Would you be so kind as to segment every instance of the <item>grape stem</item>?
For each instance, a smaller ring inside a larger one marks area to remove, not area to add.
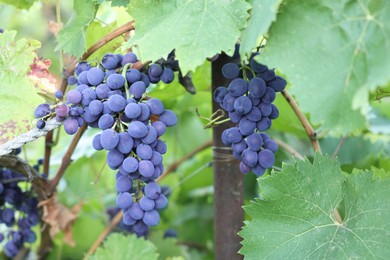
[[[342,147],[344,143],[348,136],[348,134],[347,134],[340,139],[338,144],[331,158],[334,159],[335,159]]]
[[[100,245],[104,240],[109,233],[119,224],[122,219],[123,215],[123,211],[119,211],[114,217],[111,221],[109,225],[106,227],[95,241],[93,245],[90,248],[87,253],[84,257],[84,260],[90,255],[93,254]],[[159,182],[169,174],[175,171],[179,166],[190,158],[194,156],[198,153],[212,146],[212,140],[206,142],[181,158],[176,161],[172,164],[170,166],[155,182]]]
[[[62,159],[62,161],[59,169],[57,172],[56,176],[50,181],[49,186],[49,194],[53,194],[60,180],[64,174],[66,169],[70,165],[71,161],[71,157],[81,137],[87,128],[87,124],[85,122],[84,125],[78,129],[78,130],[73,139],[67,151]]]
[[[301,160],[304,160],[304,157],[297,151],[292,147],[290,146],[286,143],[278,139],[273,139],[278,145],[280,147],[293,156]]]
[[[283,89],[282,94],[291,107],[294,112],[297,116],[299,120],[304,128],[309,139],[313,147],[315,152],[320,152],[318,153],[322,154],[321,148],[318,141],[316,132],[311,125],[307,118],[301,110],[298,105],[294,99],[287,91],[288,90],[284,90]]]

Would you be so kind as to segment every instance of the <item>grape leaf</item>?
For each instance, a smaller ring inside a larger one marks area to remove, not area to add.
[[[30,70],[30,66],[36,56],[35,50],[40,47],[40,42],[33,40],[21,39],[15,42],[16,31],[6,31],[0,35],[0,46],[2,46],[0,50],[0,97],[2,104],[2,111],[0,114],[0,144],[3,144],[13,138],[24,132],[29,130],[32,126],[31,121],[34,109],[38,104],[43,102],[42,98],[36,94],[36,90],[33,83],[28,79],[27,74]]]
[[[28,9],[38,0],[0,0],[0,4],[2,3],[12,5],[20,9]]]
[[[269,33],[270,37],[260,61],[274,67],[278,67],[288,78],[293,87],[291,91],[296,97],[303,111],[311,113],[311,118],[314,123],[322,123],[325,128],[337,133],[344,133],[359,130],[367,126],[366,117],[368,102],[368,91],[390,80],[390,15],[390,6],[387,1],[375,0],[347,1],[304,1],[292,0],[285,3],[280,10],[276,21],[272,26]]]
[[[251,52],[253,48],[257,47],[259,37],[266,33],[271,24],[276,18],[277,11],[282,0],[254,0],[252,6],[251,15],[246,28],[242,31],[240,45],[240,53],[241,57],[243,57]]]
[[[216,1],[204,0],[193,1],[189,0],[169,0],[165,1],[153,0],[149,1],[133,0],[129,6],[129,12],[134,17],[136,31],[134,36],[125,44],[124,49],[137,44],[141,60],[156,60],[167,55],[174,49],[176,49],[176,58],[180,61],[180,65],[183,75],[201,65],[207,57],[210,57],[222,51],[232,55],[234,51],[234,46],[240,35],[240,30],[246,26],[247,12],[249,4],[244,1],[236,0],[227,1],[217,0]]]
[[[158,255],[156,252],[156,248],[151,242],[146,240],[142,238],[138,238],[134,235],[127,236],[119,234],[111,234],[102,246],[97,249],[94,255],[87,258],[90,260],[122,259],[135,260],[150,260],[157,259]]]
[[[248,259],[372,259],[381,258],[386,259],[390,254],[390,242],[388,238],[390,231],[390,188],[390,179],[376,180],[371,172],[356,171],[348,176],[343,175],[338,162],[329,157],[316,154],[313,164],[307,160],[297,162],[293,165],[283,165],[282,173],[275,173],[268,177],[259,179],[262,200],[258,199],[245,208],[246,212],[251,216],[252,220],[247,222],[244,228],[239,234],[244,238],[240,252]]]
[[[126,6],[124,7],[128,6],[129,2],[130,4],[130,0],[112,0],[111,3],[112,6]]]
[[[56,50],[61,50],[77,58],[81,57],[86,50],[86,45],[85,32],[88,25],[92,22],[95,17],[98,5],[94,1],[84,0],[74,0],[74,7],[75,13],[60,32],[58,36]]]

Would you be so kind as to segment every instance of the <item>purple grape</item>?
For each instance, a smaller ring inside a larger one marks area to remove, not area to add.
[[[234,110],[234,103],[236,99],[237,98],[233,96],[229,93],[227,94],[226,94],[221,104],[221,107],[227,111],[230,112]]]
[[[149,178],[152,176],[153,176],[154,170],[154,166],[152,162],[148,160],[143,160],[139,162],[138,169],[139,173],[143,176]]]
[[[122,112],[125,108],[127,104],[126,100],[123,96],[116,94],[111,96],[110,96],[108,100],[108,107],[109,107],[111,111],[116,112]]]
[[[112,90],[106,85],[108,84],[99,84],[96,88],[95,90],[96,94],[99,99],[104,99],[108,98],[108,92]]]
[[[252,172],[256,175],[260,177],[261,176],[265,173],[266,169],[262,167],[258,164],[257,164],[253,167],[252,168]]]
[[[252,79],[251,79],[248,84],[249,95],[255,98],[260,98],[265,94],[266,90],[266,85],[265,81],[261,78],[256,77]]]
[[[136,138],[142,138],[146,136],[148,132],[146,125],[139,121],[133,121],[129,124],[128,129],[128,133],[129,133],[131,137]]]
[[[239,96],[234,102],[234,110],[237,114],[241,115],[245,115],[251,111],[252,107],[252,103],[250,99],[246,96]]]
[[[13,241],[9,241],[5,244],[4,248],[5,254],[9,257],[15,257],[19,251],[19,249],[15,244]]]
[[[118,145],[119,141],[119,135],[114,130],[110,129],[105,129],[107,130],[102,131],[100,139],[102,147],[107,150],[111,150],[113,149]]]
[[[119,194],[116,200],[116,204],[118,208],[124,209],[125,208],[129,208],[132,204],[133,203],[133,199],[131,194],[127,192],[122,192],[124,193]]]
[[[146,144],[151,144],[155,141],[157,140],[157,130],[152,126],[149,125],[147,126],[148,132],[146,136],[142,138],[142,142],[144,142]]]
[[[98,127],[103,130],[111,128],[114,125],[115,121],[114,117],[111,115],[109,114],[105,114],[101,116],[98,121]]]
[[[127,69],[126,76],[126,80],[129,82],[127,83],[133,84],[135,82],[140,81],[142,76],[139,70],[133,69],[129,69],[128,71]]]
[[[275,161],[274,153],[270,150],[266,149],[264,149],[260,151],[258,155],[258,161],[260,166],[266,169],[267,168],[271,168]]]
[[[138,220],[142,219],[144,215],[144,211],[141,208],[139,204],[140,203],[133,203],[128,210],[129,214],[133,219]]]
[[[272,108],[271,114],[269,116],[270,119],[274,119],[278,118],[279,114],[279,111],[277,107],[273,104],[271,104]]]
[[[68,76],[67,83],[69,85],[75,85],[77,82],[78,81],[76,77],[74,76],[70,76],[69,78]]]
[[[157,78],[161,75],[163,71],[162,67],[158,64],[151,64],[148,70],[150,76]]]
[[[247,136],[254,132],[254,129],[255,131],[257,125],[256,122],[251,121],[246,118],[243,118],[239,123],[238,128],[240,132],[243,136]]]
[[[259,151],[263,145],[263,139],[260,133],[252,133],[247,137],[246,141],[249,148],[250,149],[253,151]]]
[[[150,159],[152,163],[156,166],[162,163],[163,159],[162,155],[159,153],[155,151],[153,151],[153,154],[151,159]]]
[[[228,89],[229,93],[234,97],[239,97],[244,95],[248,90],[248,84],[244,79],[240,78],[236,78],[229,84]]]
[[[92,85],[96,86],[102,83],[104,79],[105,75],[104,71],[101,69],[97,67],[94,67],[90,69],[87,74],[87,79],[90,85]]]
[[[84,71],[79,74],[81,75],[78,75],[78,85],[84,84],[85,85],[89,85],[88,76],[87,78],[88,71]]]
[[[96,95],[95,91],[91,88],[87,88],[82,91],[82,98],[81,102],[84,107],[89,105],[92,101],[96,99],[97,96]]]
[[[226,63],[222,68],[222,72],[223,76],[227,79],[233,79],[238,77],[239,75],[240,70],[237,64],[233,63]]]
[[[69,107],[68,106],[64,104],[60,104],[55,107],[55,111],[57,115],[61,117],[65,117],[68,116],[69,111]]]
[[[222,86],[221,86],[217,88],[216,88],[213,94],[214,100],[218,103],[222,103],[224,98],[227,93],[228,95],[228,89],[226,87]]]
[[[139,104],[135,103],[128,103],[125,108],[125,115],[130,119],[134,119],[140,116],[141,114],[141,106]]]
[[[265,141],[263,146],[264,148],[269,150],[273,152],[274,153],[276,153],[278,149],[278,144],[274,141],[270,139],[269,139]]]
[[[150,211],[150,210],[154,209],[155,205],[155,203],[153,199],[150,199],[145,196],[140,199],[139,204],[142,210],[146,211]]]
[[[89,110],[91,114],[91,115],[98,116],[102,113],[103,109],[103,103],[99,100],[93,100],[89,105]]]
[[[152,126],[157,130],[157,134],[158,136],[162,136],[165,132],[166,130],[166,126],[163,122],[159,121],[156,121],[152,123]]]
[[[141,108],[141,113],[139,117],[136,119],[140,121],[145,121],[149,120],[150,116],[150,110],[148,106],[144,103],[139,103],[139,105]]]
[[[127,133],[129,132],[123,132],[119,133],[119,142],[117,146],[117,148],[121,153],[126,154],[130,153],[131,149],[132,150],[134,142],[132,137]]]
[[[73,118],[69,118],[64,121],[64,129],[67,134],[72,135],[76,133],[79,127],[79,124],[77,119]]]
[[[150,81],[148,76],[144,73],[141,73],[141,81],[142,81],[144,82],[146,87],[148,87],[150,85]]]
[[[268,82],[273,80],[275,78],[275,74],[274,70],[267,70],[267,71],[260,73],[259,76],[264,79],[264,80]]]
[[[128,192],[132,187],[132,180],[130,179],[126,176],[120,175],[116,181],[116,190],[119,192]]]
[[[160,194],[158,198],[155,201],[155,208],[158,209],[163,209],[167,207],[168,203],[168,199],[162,194]]]
[[[108,76],[107,79],[106,83],[109,88],[114,90],[119,89],[123,87],[125,83],[125,80],[121,74],[112,74]]]
[[[61,90],[57,90],[57,92],[56,90],[54,94],[57,99],[62,99],[64,95],[62,91]],[[73,85],[72,83],[71,85]]]
[[[153,151],[151,147],[149,145],[145,144],[141,144],[137,146],[136,150],[136,154],[143,160],[149,160],[151,159],[153,155]]]
[[[139,164],[138,160],[133,157],[128,157],[124,159],[122,166],[123,170],[127,171],[125,172],[128,173],[132,173],[138,170],[138,166]]]
[[[165,110],[159,117],[159,121],[163,122],[167,127],[170,127],[176,125],[178,120],[176,115],[173,111],[169,110]]]
[[[126,225],[134,225],[136,222],[136,220],[132,218],[129,212],[129,210],[128,210],[124,213],[123,218],[123,223]]]
[[[259,122],[258,121],[256,126],[259,131],[265,131],[271,127],[272,123],[272,121],[267,117],[263,117]]]
[[[152,210],[144,213],[144,215],[142,219],[144,223],[148,226],[155,226],[159,224],[160,218],[159,214],[156,210]]]
[[[159,185],[158,184],[154,182],[149,182],[145,187],[144,192],[145,196],[149,198],[154,200],[158,198],[159,197],[161,193],[161,189]]]
[[[174,78],[174,72],[169,68],[164,68],[164,69],[161,75],[160,76],[161,81],[166,84],[170,84],[169,83],[173,82]]]
[[[116,149],[112,149],[114,150],[110,150],[107,155],[107,163],[110,168],[115,170],[119,168],[119,166],[123,163],[124,157],[124,155]]]
[[[233,127],[228,129],[227,129],[223,132],[226,132],[226,138],[228,142],[229,143],[231,144],[240,142],[242,139],[243,138],[242,135],[237,127]]]
[[[157,115],[161,115],[164,111],[165,110],[164,107],[163,103],[158,99],[154,98],[148,99],[146,103],[150,109],[150,113],[153,114]]]
[[[240,142],[232,144],[232,146],[233,152],[241,156],[242,152],[248,147],[247,143],[243,138]]]
[[[262,116],[267,117],[272,113],[272,108],[271,104],[267,103],[261,102],[258,107],[260,109]]]
[[[35,119],[36,118],[41,118],[51,113],[51,109],[49,104],[41,104],[39,105],[38,105],[34,112]]]
[[[87,62],[85,61],[81,61],[83,62],[80,62],[76,65],[75,70],[77,76],[79,76],[81,72],[90,70],[91,69],[91,65]]]
[[[239,165],[239,168],[242,173],[245,174],[249,173],[251,170],[251,168],[241,161]]]
[[[145,92],[146,90],[146,86],[144,82],[142,81],[137,81],[132,84],[131,85],[129,90],[130,94],[132,94],[133,95],[135,99],[140,99]]]
[[[258,161],[258,157],[259,158],[257,153],[253,151],[248,148],[244,150],[242,154],[242,162],[246,165],[251,167],[255,166]]]
[[[104,68],[108,70],[112,70],[117,68],[120,62],[115,54],[108,53],[104,55],[102,59],[101,64]]]
[[[160,140],[158,140],[156,146],[154,147],[156,152],[159,152],[161,154],[165,154],[167,150],[167,147],[164,141]]]
[[[121,64],[123,67],[125,64],[132,63],[138,62],[137,61],[137,57],[134,53],[130,52],[126,54],[125,54],[122,59]]]
[[[103,150],[103,147],[100,140],[101,136],[101,134],[96,134],[98,135],[95,135],[92,141],[92,145],[95,150]]]

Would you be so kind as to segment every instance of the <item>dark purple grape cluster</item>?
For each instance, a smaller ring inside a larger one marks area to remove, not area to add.
[[[4,248],[5,254],[9,257],[15,257],[21,248],[25,243],[34,243],[36,240],[36,235],[32,229],[39,221],[38,200],[34,195],[30,188],[23,188],[18,184],[26,180],[25,176],[8,168],[0,168],[0,223],[5,225],[1,228],[0,237],[0,242],[6,241]]]
[[[107,150],[107,165],[114,170],[119,170],[117,175],[116,188],[118,193],[117,206],[124,211],[123,222],[127,225],[132,225],[135,232],[139,234],[145,233],[149,226],[154,226],[158,224],[160,219],[158,210],[166,207],[168,201],[155,181],[164,171],[162,155],[166,153],[167,149],[165,142],[160,139],[168,127],[176,125],[177,118],[174,112],[166,109],[160,100],[146,96],[146,91],[149,85],[161,81],[169,85],[174,79],[174,73],[172,69],[162,64],[153,63],[142,71],[131,66],[138,61],[136,55],[131,52],[123,56],[119,54],[107,54],[103,56],[99,66],[94,67],[88,62],[79,62],[75,69],[75,75],[68,78],[68,85],[78,85],[64,96],[61,92],[54,93],[58,100],[65,100],[54,106],[42,103],[35,111],[35,116],[40,119],[37,124],[44,122],[46,118],[55,116],[57,121],[64,121],[64,129],[69,134],[74,134],[86,122],[90,127],[99,128],[103,131],[93,138],[93,147],[97,150]]]
[[[234,157],[240,160],[240,171],[245,174],[251,171],[258,176],[263,175],[266,169],[273,166],[275,159],[274,154],[278,149],[277,143],[271,139],[264,131],[270,128],[272,124],[272,120],[279,116],[279,112],[276,106],[272,104],[276,97],[276,93],[282,91],[285,87],[287,83],[282,77],[275,75],[275,71],[262,64],[258,63],[254,58],[257,54],[253,54],[248,64],[240,65],[233,63],[228,63],[223,66],[222,71],[223,76],[231,81],[227,87],[223,86],[218,87],[214,93],[214,100],[220,104],[221,108],[228,112],[230,120],[238,125],[225,130],[222,134],[222,140],[224,144],[232,147]]]

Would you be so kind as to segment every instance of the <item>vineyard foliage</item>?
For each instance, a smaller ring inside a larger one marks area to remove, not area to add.
[[[253,51],[259,51],[257,61],[273,69],[288,82],[286,89],[295,100],[299,109],[314,129],[322,152],[315,153],[304,127],[285,97],[279,92],[274,103],[279,110],[279,118],[274,121],[268,135],[279,142],[279,149],[275,154],[275,167],[259,178],[252,174],[244,175],[245,197],[243,208],[247,214],[238,235],[242,238],[240,253],[247,259],[336,259],[349,258],[376,259],[389,257],[390,211],[389,206],[390,134],[390,4],[384,0],[331,1],[265,0],[163,0],[91,0],[58,1],[18,0],[0,0],[0,52],[0,146],[35,127],[34,108],[42,102],[55,103],[54,91],[61,85],[62,78],[70,76],[70,68],[99,40],[132,20],[135,28],[108,42],[89,56],[88,61],[96,66],[106,52],[126,54],[130,47],[144,63],[165,58],[174,50],[183,75],[190,74],[197,94],[191,95],[179,82],[177,72],[171,85],[160,83],[148,88],[148,95],[161,100],[166,108],[176,112],[178,124],[168,129],[163,138],[169,148],[164,157],[165,169],[176,168],[159,183],[170,187],[169,206],[162,211],[160,225],[152,228],[146,240],[116,228],[89,259],[214,259],[213,200],[213,161],[220,158],[213,157],[212,130],[203,128],[212,112],[211,63],[206,59],[222,53],[232,56],[237,51],[246,63]],[[79,208],[70,228],[53,236],[53,247],[46,259],[79,259],[86,255],[96,239],[111,222],[107,209],[116,206],[115,172],[105,165],[106,152],[93,150],[91,143],[98,130],[89,128],[84,134],[71,157],[72,161],[58,185],[56,196],[61,204],[71,209]],[[56,175],[73,137],[68,135],[61,128],[54,133],[57,142],[52,148],[49,179]],[[20,156],[32,165],[45,154],[45,137],[24,146]],[[31,247],[32,252],[38,252],[41,236],[39,228],[34,228],[39,237]],[[177,237],[163,238],[167,229],[176,230]],[[207,147],[191,156],[187,156],[201,146]],[[0,223],[0,233],[6,228]]]

